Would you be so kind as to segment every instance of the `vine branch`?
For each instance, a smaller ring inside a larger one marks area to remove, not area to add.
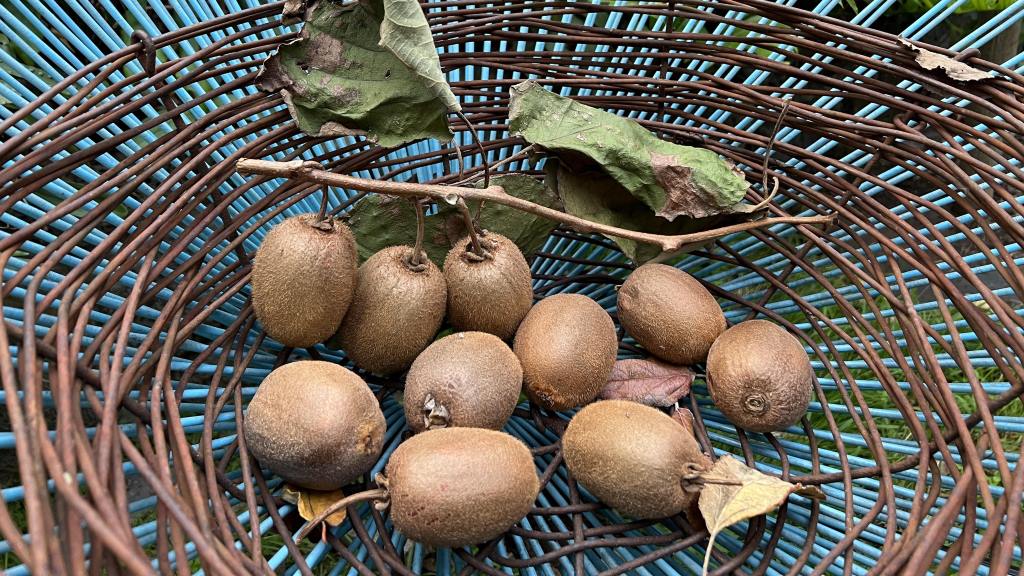
[[[454,186],[376,180],[356,177],[323,170],[319,163],[299,160],[283,162],[243,158],[236,163],[238,173],[278,177],[389,195],[410,197],[423,196],[449,203],[456,203],[459,199],[485,201],[505,205],[515,209],[566,224],[581,232],[599,233],[659,246],[664,252],[674,252],[688,244],[710,241],[731,234],[778,224],[829,224],[835,219],[835,215],[803,217],[777,217],[736,224],[715,229],[680,235],[660,235],[624,229],[587,220],[507,194],[501,186],[492,185],[481,188],[469,188]]]

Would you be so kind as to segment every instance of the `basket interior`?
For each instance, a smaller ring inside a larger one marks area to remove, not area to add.
[[[636,119],[665,139],[701,145],[737,162],[752,183],[762,182],[763,161],[783,99],[791,100],[767,166],[781,181],[772,214],[839,216],[832,227],[777,226],[726,238],[694,250],[676,264],[712,289],[731,323],[762,316],[785,326],[804,342],[818,378],[810,411],[801,424],[776,435],[742,433],[716,411],[701,380],[688,400],[704,448],[735,455],[767,472],[823,489],[824,502],[794,495],[777,512],[732,526],[718,536],[711,564],[715,573],[862,573],[889,568],[1003,573],[1020,567],[1020,460],[1024,430],[1021,241],[1022,78],[967,54],[966,61],[1001,77],[969,86],[920,69],[895,37],[866,28],[886,17],[887,2],[872,2],[849,24],[825,16],[837,2],[822,2],[818,15],[765,1],[496,3],[432,2],[425,4],[448,77],[480,135],[490,165],[521,151],[523,142],[507,133],[507,87],[531,77],[557,92]],[[431,572],[699,574],[708,533],[683,517],[635,523],[602,506],[568,477],[557,449],[560,415],[537,420],[524,407],[505,428],[536,450],[537,471],[546,481],[533,513],[505,537],[480,548],[435,551],[407,540],[367,505],[322,540],[298,545],[283,537],[301,525],[293,505],[280,500],[281,481],[242,462],[236,434],[245,403],[274,366],[305,357],[345,362],[343,354],[326,348],[288,350],[264,335],[252,313],[247,275],[252,255],[269,228],[287,216],[320,209],[319,186],[277,179],[241,177],[233,168],[238,157],[317,160],[334,170],[370,178],[445,183],[460,179],[454,147],[427,141],[385,150],[358,138],[313,139],[296,130],[279,96],[257,92],[251,81],[263,58],[296,29],[279,18],[280,4],[248,7],[218,2],[182,2],[171,12],[126,1],[121,8],[73,3],[31,11],[52,29],[89,26],[94,38],[60,41],[32,29],[27,10],[0,13],[24,24],[0,31],[31,46],[52,46],[33,64],[15,62],[0,70],[0,96],[7,100],[0,126],[0,241],[5,321],[0,340],[13,354],[0,360],[9,424],[0,436],[13,480],[4,489],[0,550],[9,574],[60,573],[79,560],[161,570],[187,562],[189,570],[217,573],[226,566],[300,573]],[[536,295],[581,292],[615,313],[616,288],[634,266],[608,239],[562,228],[554,233],[531,262]],[[402,383],[368,376],[389,421],[385,451],[371,478],[403,438],[404,415],[389,391]],[[979,45],[1022,17],[1024,9],[1010,9],[953,48]],[[918,39],[952,11],[934,10],[903,32]],[[464,129],[456,134],[470,174],[484,165]],[[358,197],[352,190],[328,190],[331,211],[343,215]],[[526,159],[501,165],[500,171],[542,174],[543,164]],[[139,27],[154,39],[122,47],[128,29]],[[619,357],[644,355],[624,334]]]

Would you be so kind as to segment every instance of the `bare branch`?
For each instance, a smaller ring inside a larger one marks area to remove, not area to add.
[[[836,216],[788,217],[767,218],[694,233],[679,235],[660,235],[624,229],[590,221],[507,194],[502,187],[493,185],[483,188],[470,188],[453,186],[373,180],[325,171],[319,163],[299,160],[282,162],[243,158],[237,162],[236,167],[239,173],[279,177],[351,189],[397,196],[413,197],[422,196],[451,203],[460,199],[493,202],[566,224],[581,232],[599,233],[659,246],[664,252],[673,252],[688,244],[710,241],[731,234],[778,224],[827,224],[834,220]]]

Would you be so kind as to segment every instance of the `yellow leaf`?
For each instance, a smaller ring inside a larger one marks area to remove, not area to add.
[[[717,534],[730,525],[770,512],[779,506],[796,487],[792,484],[762,473],[745,465],[731,456],[726,456],[719,459],[711,469],[703,475],[705,483],[699,498],[699,509],[704,518],[710,533],[710,538],[704,560],[704,573],[706,574],[713,544]]]
[[[339,500],[345,497],[344,493],[340,490],[328,491],[303,490],[299,491],[298,503],[297,504],[299,513],[302,518],[308,521],[316,517],[322,512]],[[342,523],[345,519],[347,514],[346,509],[343,508],[327,517],[326,522],[332,526],[336,526]]]

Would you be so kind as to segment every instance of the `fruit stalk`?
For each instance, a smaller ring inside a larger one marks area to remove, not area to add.
[[[501,186],[486,186],[482,188],[467,188],[454,186],[373,180],[325,171],[319,163],[299,160],[284,162],[242,158],[235,165],[239,173],[279,177],[395,196],[422,196],[451,203],[460,199],[493,202],[569,225],[578,231],[604,234],[659,246],[664,252],[675,252],[690,244],[706,242],[731,234],[778,224],[806,225],[819,224],[828,224],[835,220],[836,215],[826,215],[806,217],[777,217],[742,223],[694,233],[678,235],[661,235],[629,230],[586,220],[507,194]]]
[[[302,540],[318,525],[330,516],[349,505],[368,500],[382,500],[386,499],[388,495],[388,491],[382,488],[368,490],[347,496],[332,504],[311,520],[301,529],[295,535],[295,541],[298,542]]]

